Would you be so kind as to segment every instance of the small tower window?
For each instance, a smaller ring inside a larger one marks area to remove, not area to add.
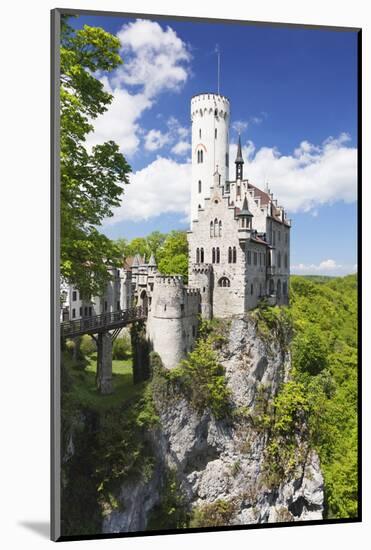
[[[225,161],[226,167],[229,167],[229,155],[227,152],[226,155]]]
[[[203,137],[202,136],[202,132],[200,128],[199,130],[199,138]]]
[[[236,247],[233,247],[233,263],[236,263],[237,259]]]
[[[75,318],[76,316],[76,310],[74,309],[72,309],[72,318]]]
[[[72,296],[72,301],[76,301],[77,299],[77,292],[75,291],[73,291]]]
[[[200,250],[200,263],[204,263],[204,250],[202,247]]]
[[[200,153],[200,163],[203,163],[203,150],[201,150]]]
[[[228,263],[232,263],[232,249],[230,246],[228,249]]]
[[[219,224],[219,237],[223,236],[222,235],[222,222],[220,219]]]
[[[216,117],[218,115],[218,111],[219,110],[215,109],[214,114]]]
[[[226,277],[221,277],[218,282],[218,286],[221,287],[230,287],[230,280]]]
[[[200,251],[198,247],[196,250],[196,263],[200,263]]]
[[[220,263],[220,250],[218,246],[216,249],[216,263]]]
[[[200,179],[198,182],[198,193],[201,193],[202,191],[202,183]]]
[[[214,224],[214,237],[217,237],[218,231],[218,221],[215,217]]]
[[[217,128],[215,128],[215,139],[217,139]]]
[[[212,220],[210,223],[210,237],[213,237],[214,235],[214,225]]]
[[[215,251],[215,249],[213,246],[212,251],[212,262],[214,265],[216,257]]]

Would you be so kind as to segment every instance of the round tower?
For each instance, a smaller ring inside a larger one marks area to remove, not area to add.
[[[192,139],[192,176],[191,199],[191,222],[197,219],[199,206],[204,207],[204,199],[210,196],[210,188],[213,184],[213,176],[217,168],[221,176],[220,182],[222,186],[229,177],[229,137],[230,105],[227,97],[217,94],[209,93],[194,96],[191,101]]]

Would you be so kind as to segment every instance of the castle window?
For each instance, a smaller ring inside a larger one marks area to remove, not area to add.
[[[196,263],[200,263],[200,251],[198,247],[196,250]]]
[[[230,154],[226,153],[226,157],[225,161],[226,167],[229,167],[229,155]]]
[[[281,253],[279,250],[278,255],[278,261],[277,259],[278,268],[281,268]]]
[[[72,318],[75,318],[76,316],[76,310],[74,309],[72,309]]]
[[[251,284],[251,295],[253,295],[254,291],[253,284]]]
[[[196,328],[193,324],[192,329],[192,336],[195,337],[196,335]]]
[[[254,252],[254,264],[256,267],[257,263],[257,252]]]
[[[273,231],[273,246],[277,245],[276,244],[276,233],[277,232]]]
[[[214,225],[212,220],[210,223],[210,237],[213,237],[214,235]]]
[[[76,301],[77,299],[77,292],[75,291],[73,291],[72,296],[72,301]]]
[[[79,309],[79,314],[81,318],[83,314],[83,309],[81,306]]]
[[[201,193],[202,191],[202,183],[200,179],[198,182],[198,193]]]
[[[247,262],[250,266],[251,264],[251,252],[252,251],[248,250],[247,255]]]
[[[181,311],[184,311],[184,304],[181,304],[180,308],[181,306]]]
[[[215,248],[213,246],[212,251],[212,263],[215,263],[216,256],[215,252]]]
[[[283,295],[286,296],[287,296],[287,282],[283,282],[282,289],[283,287]]]
[[[233,263],[236,263],[237,260],[237,256],[236,247],[233,247],[233,254],[232,252],[233,258]]]
[[[201,209],[202,208],[200,203],[198,206],[198,209]]]
[[[108,308],[108,304],[106,300],[104,303],[104,311],[106,312]]]
[[[218,282],[218,286],[221,287],[230,287],[230,280],[226,277],[221,277]]]
[[[200,263],[204,263],[204,250],[202,247],[200,250]]]
[[[220,250],[218,246],[216,249],[216,263],[220,263]]]
[[[200,128],[199,130],[199,138],[203,137],[202,136],[202,133]]]
[[[288,258],[287,253],[285,253],[284,258],[284,267],[287,268],[288,266]]]
[[[219,237],[223,236],[222,235],[222,221],[219,221]]]
[[[214,237],[217,237],[218,227],[218,221],[215,217],[214,224]]]
[[[117,301],[117,309],[119,312],[120,308],[120,303],[121,302]],[[89,315],[91,315],[91,310],[90,312],[91,308],[89,308]]]
[[[85,318],[88,314],[88,307],[86,306],[85,305],[84,312]]]
[[[218,114],[218,113],[217,109],[215,109],[214,114],[216,117]]]
[[[200,153],[200,163],[203,163],[203,150],[201,150]]]
[[[217,130],[215,127],[215,139],[217,139]]]
[[[230,246],[228,249],[228,263],[232,263],[232,249]]]

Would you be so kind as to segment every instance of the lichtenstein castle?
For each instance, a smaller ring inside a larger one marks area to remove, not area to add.
[[[161,357],[165,367],[172,368],[192,349],[197,333],[199,318],[226,317],[243,314],[256,306],[263,297],[271,304],[287,304],[290,260],[290,224],[283,207],[279,206],[268,189],[260,190],[244,174],[244,161],[239,137],[236,159],[231,166],[229,155],[230,102],[225,96],[210,93],[197,95],[191,100],[192,142],[191,225],[188,232],[189,254],[189,283],[187,287],[180,276],[170,276],[159,274],[153,254],[147,262],[138,256],[126,259],[122,268],[113,270],[113,277],[104,296],[85,302],[80,300],[78,291],[70,286],[65,314],[70,320],[143,304],[148,310],[146,329],[151,346]],[[234,177],[230,180],[230,170]]]

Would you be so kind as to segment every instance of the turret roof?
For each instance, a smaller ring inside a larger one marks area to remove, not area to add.
[[[237,163],[241,163],[243,164],[244,162],[242,154],[241,141],[240,134],[239,136],[238,145],[237,154],[235,162],[237,165]]]
[[[253,217],[253,214],[249,211],[247,199],[246,194],[245,196],[242,208],[238,214],[239,217],[246,216]]]

